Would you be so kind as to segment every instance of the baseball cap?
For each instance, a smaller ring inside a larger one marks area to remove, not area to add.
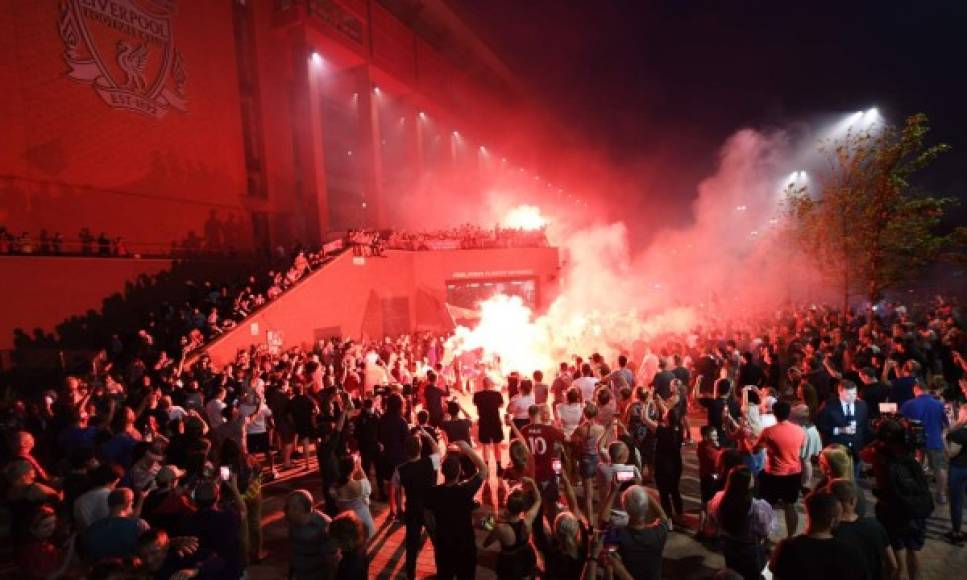
[[[159,484],[169,484],[178,479],[183,478],[186,472],[174,465],[164,465],[159,471],[156,477]]]

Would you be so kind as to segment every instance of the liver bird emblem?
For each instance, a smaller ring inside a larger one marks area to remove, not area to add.
[[[135,48],[123,40],[117,43],[117,62],[119,66],[125,74],[124,88],[130,90],[140,92],[144,92],[146,85],[144,74],[148,59],[149,49],[147,44],[141,44]]]

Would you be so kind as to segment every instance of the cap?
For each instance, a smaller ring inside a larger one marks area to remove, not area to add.
[[[187,472],[174,465],[166,465],[161,468],[156,476],[156,478],[159,484],[169,484],[174,481],[183,477]]]

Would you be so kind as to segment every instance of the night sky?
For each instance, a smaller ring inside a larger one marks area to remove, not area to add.
[[[519,77],[529,93],[560,122],[619,167],[642,174],[643,189],[672,199],[691,200],[698,179],[714,171],[716,151],[730,134],[743,127],[785,127],[874,106],[892,123],[916,112],[926,112],[935,128],[934,137],[955,147],[925,177],[934,191],[967,199],[967,135],[967,2],[950,0],[899,1],[883,0],[844,1],[672,0],[665,2],[622,0],[448,0],[450,4]],[[672,219],[687,219],[687,202],[678,204],[681,209]],[[636,205],[652,194],[638,191],[640,199],[623,200]]]

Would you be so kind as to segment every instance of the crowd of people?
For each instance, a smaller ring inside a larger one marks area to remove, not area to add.
[[[269,268],[264,274],[243,276],[219,282],[187,280],[183,300],[176,302],[163,302],[156,310],[146,313],[144,325],[138,329],[133,340],[147,344],[168,356],[177,357],[178,353],[194,351],[212,339],[236,326],[256,310],[279,297],[311,272],[320,268],[332,259],[334,254],[297,248],[290,256],[276,261],[277,266]],[[126,357],[126,347],[122,336],[123,332],[115,333],[96,363],[102,363]]]
[[[457,227],[432,231],[417,231],[395,230],[390,232],[384,241],[388,249],[409,250],[424,250],[435,249],[444,245],[449,249],[468,249],[514,247],[541,247],[548,246],[545,229],[528,230],[496,227],[490,230],[470,223]]]
[[[130,255],[123,237],[119,236],[109,236],[105,231],[96,236],[87,228],[81,228],[76,239],[67,240],[62,233],[58,231],[51,234],[44,228],[35,239],[33,233],[24,231],[18,235],[4,226],[0,226],[0,255],[76,255],[109,257],[126,257]]]
[[[24,577],[242,578],[247,567],[267,557],[262,540],[262,490],[281,472],[305,472],[312,486],[287,495],[283,512],[289,535],[288,559],[292,578],[366,578],[370,575],[367,542],[376,534],[372,502],[386,503],[389,521],[404,528],[405,575],[415,579],[417,558],[429,537],[439,578],[474,578],[480,550],[496,550],[498,578],[661,578],[663,551],[671,533],[688,534],[724,552],[723,578],[758,578],[767,565],[776,578],[918,578],[927,517],[946,504],[951,518],[946,541],[963,546],[961,518],[967,474],[967,386],[962,327],[952,303],[939,303],[915,318],[902,307],[879,310],[872,318],[821,308],[802,308],[744,328],[697,329],[688,336],[664,336],[633,345],[610,360],[599,353],[562,362],[555,372],[490,368],[449,351],[445,337],[421,333],[376,341],[329,338],[310,349],[271,350],[260,344],[240,353],[234,362],[217,369],[206,356],[185,365],[185,350],[166,346],[160,325],[120,338],[88,376],[69,376],[61,387],[3,402],[5,504],[11,515],[11,535]],[[685,454],[698,458],[701,504],[698,522],[686,512],[681,487]],[[774,545],[779,511],[784,517],[786,538]],[[798,504],[805,504],[806,526],[798,523]],[[865,489],[872,488],[876,503],[868,506]],[[705,424],[691,425],[704,409]]]

